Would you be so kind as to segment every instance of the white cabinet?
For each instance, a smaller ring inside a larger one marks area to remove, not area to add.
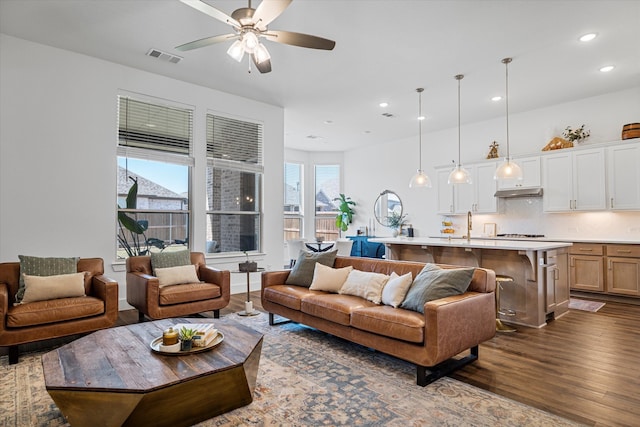
[[[608,208],[614,210],[636,210],[640,209],[640,144],[636,143],[631,143],[607,148],[608,198]]]
[[[512,160],[521,167],[523,174],[523,181],[498,181],[498,190],[507,190],[521,188],[539,187],[541,184],[541,167],[540,156],[532,156],[534,157],[518,158]]]
[[[544,189],[543,202],[544,211],[549,212],[606,210],[605,172],[604,148],[565,152],[559,152],[542,156],[543,185]]]
[[[447,183],[449,174],[454,167],[443,168],[437,169],[438,205],[438,214],[465,214],[469,211],[476,213],[496,213],[498,209],[497,200],[494,195],[496,190],[496,182],[493,178],[496,167],[496,163],[492,161],[477,164],[463,165],[470,173],[472,180],[472,184],[460,184],[452,185]]]

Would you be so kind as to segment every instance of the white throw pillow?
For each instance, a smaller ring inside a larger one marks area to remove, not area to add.
[[[155,268],[155,274],[159,281],[159,287],[181,284],[192,283],[199,283],[200,281],[196,272],[196,266],[192,264],[188,265],[164,268]]]
[[[318,290],[336,293],[341,289],[349,274],[353,270],[353,266],[349,266],[342,268],[335,269],[319,263],[316,263],[312,282],[309,289],[312,290]]]
[[[25,289],[24,295],[21,302],[25,303],[62,298],[85,296],[84,279],[86,272],[79,272],[77,273],[65,274],[50,276],[34,276],[23,274]]]
[[[396,308],[402,303],[413,281],[411,273],[407,273],[399,277],[394,271],[390,277],[382,292],[382,303]]]
[[[354,295],[360,297],[377,304],[380,304],[382,297],[383,288],[389,279],[391,277],[384,274],[372,272],[366,272],[354,269],[350,274],[340,290],[340,294]]]

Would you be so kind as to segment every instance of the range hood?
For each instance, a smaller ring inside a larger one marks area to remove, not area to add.
[[[530,188],[520,188],[514,189],[500,190],[496,191],[494,196],[500,198],[507,198],[530,197],[541,197],[543,194],[543,189],[539,187],[532,187]]]

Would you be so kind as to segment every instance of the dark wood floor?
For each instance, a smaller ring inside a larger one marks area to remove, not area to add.
[[[605,306],[596,313],[573,310],[541,329],[519,327],[517,332],[499,335],[480,346],[480,357],[478,361],[458,371],[453,377],[459,380],[497,394],[590,426],[640,426],[640,371],[638,367],[640,360],[640,306],[608,301]],[[245,294],[232,295],[230,306],[220,311],[222,315],[238,312],[244,309]],[[120,311],[118,324],[123,325],[137,322],[137,311]],[[256,308],[262,311],[259,292],[252,292],[252,299]]]

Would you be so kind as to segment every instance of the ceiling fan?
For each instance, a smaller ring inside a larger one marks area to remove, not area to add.
[[[248,7],[235,10],[230,16],[200,0],[179,0],[185,4],[197,10],[232,26],[234,33],[208,37],[190,42],[176,47],[180,51],[187,51],[226,41],[235,40],[226,53],[240,63],[245,53],[250,55],[253,62],[258,70],[262,73],[267,73],[271,71],[270,55],[265,46],[260,42],[261,38],[279,43],[308,48],[327,50],[332,50],[335,45],[335,41],[307,34],[286,31],[268,30],[267,26],[275,19],[288,7],[292,0],[263,0],[255,9],[251,7],[251,0],[248,0]]]

